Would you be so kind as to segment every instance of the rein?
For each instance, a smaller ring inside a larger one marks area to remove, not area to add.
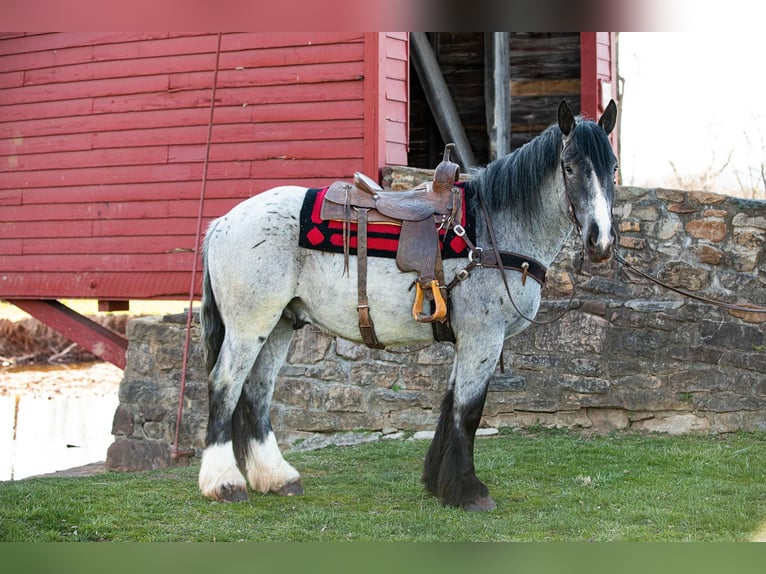
[[[614,257],[620,264],[634,272],[640,276],[662,287],[686,297],[706,304],[726,309],[744,312],[759,313],[766,313],[766,307],[755,305],[742,305],[732,304],[698,295],[684,289],[672,286],[649,274],[641,270],[626,260],[620,255],[615,246],[614,253]]]
[[[554,318],[550,320],[542,321],[529,317],[520,310],[514,300],[508,283],[501,255],[501,253],[498,248],[493,228],[486,205],[481,193],[478,193],[479,200],[488,230],[490,241],[501,275],[506,292],[513,307],[517,314],[532,324],[541,325],[545,325],[553,323],[561,319],[567,313],[574,309],[571,305],[574,298],[575,290],[574,283],[570,298],[564,311]],[[473,252],[477,249],[470,246],[471,247]],[[526,269],[523,276],[526,277]],[[524,279],[522,279],[522,284],[524,283]]]
[[[490,266],[497,267],[500,271],[505,290],[512,305],[517,314],[530,323],[538,325],[548,325],[560,320],[564,315],[573,310],[572,303],[574,299],[576,283],[573,283],[572,291],[565,309],[557,316],[550,320],[542,321],[529,317],[519,309],[512,295],[506,276],[503,255],[518,256],[507,252],[502,252],[498,249],[493,227],[483,196],[479,191],[478,197],[487,228],[495,262]],[[471,270],[476,266],[481,266],[481,248],[476,248],[469,240],[460,226],[453,226],[456,234],[462,236],[470,248],[469,265],[458,273],[455,279],[446,287],[449,291],[457,282],[465,280]],[[577,218],[569,193],[563,159],[560,164],[568,210],[567,215],[579,234],[581,226]],[[521,266],[522,271],[522,284],[524,286],[531,263],[525,261]],[[546,269],[542,264],[536,262],[542,269],[542,279],[533,274],[534,278],[542,285],[544,284]],[[564,150],[569,142],[565,139],[561,151],[562,157]],[[578,267],[578,275],[583,258],[581,250]]]

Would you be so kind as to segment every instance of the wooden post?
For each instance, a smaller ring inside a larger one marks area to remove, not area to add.
[[[125,338],[80,314],[56,300],[12,299],[6,300],[13,304],[100,358],[122,369],[126,367],[126,358],[127,342]]]
[[[485,41],[485,92],[486,120],[491,160],[501,157],[510,153],[511,129],[510,59],[509,32],[484,33]]]

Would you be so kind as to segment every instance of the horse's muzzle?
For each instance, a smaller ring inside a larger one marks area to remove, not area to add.
[[[601,230],[593,224],[589,229],[587,234],[583,241],[586,252],[591,262],[598,263],[608,260],[612,255],[616,238],[613,229],[609,229],[608,233],[601,233]]]

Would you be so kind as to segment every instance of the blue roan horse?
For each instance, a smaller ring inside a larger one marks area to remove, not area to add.
[[[282,457],[270,423],[269,410],[275,381],[295,329],[310,323],[333,335],[361,342],[357,319],[356,257],[351,256],[348,273],[344,275],[344,256],[298,247],[299,216],[306,188],[283,185],[246,200],[209,226],[204,245],[204,279],[201,315],[206,366],[209,376],[209,416],[206,444],[198,477],[202,494],[214,500],[246,501],[248,481],[253,491],[295,495],[303,493],[299,473]],[[493,228],[498,248],[519,253],[550,266],[574,227],[580,230],[583,248],[593,262],[610,258],[615,238],[611,215],[617,162],[607,137],[616,123],[616,105],[611,102],[598,122],[576,118],[565,101],[558,107],[558,122],[519,150],[491,163],[465,185],[466,201],[476,204],[476,246],[491,250],[489,228]],[[523,281],[520,272],[506,270],[507,290],[500,270],[478,266],[451,290],[451,322],[455,336],[455,357],[436,432],[425,459],[422,482],[444,504],[470,510],[492,510],[496,504],[474,471],[474,436],[482,413],[490,378],[501,354],[504,340],[528,327],[541,302],[541,286],[535,281]],[[432,326],[413,321],[407,292],[415,275],[398,271],[394,259],[370,257],[368,267],[368,299],[379,341],[389,346],[433,342]],[[448,281],[467,265],[466,259],[444,259],[444,273]],[[483,221],[480,198],[485,205],[490,221]]]

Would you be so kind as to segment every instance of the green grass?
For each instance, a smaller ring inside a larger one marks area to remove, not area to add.
[[[766,518],[766,435],[744,433],[723,437],[620,434],[591,438],[563,431],[544,431],[531,436],[506,430],[497,438],[477,440],[476,467],[499,505],[492,513],[472,514],[444,507],[424,491],[418,480],[427,441],[391,441],[287,455],[288,460],[302,472],[306,495],[295,499],[251,493],[251,501],[241,504],[218,504],[200,497],[196,485],[196,467],[137,473],[107,473],[85,478],[46,478],[0,483],[0,541],[467,541],[673,541],[746,541]]]

